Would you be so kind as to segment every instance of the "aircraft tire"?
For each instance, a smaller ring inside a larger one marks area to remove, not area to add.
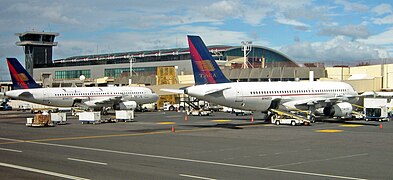
[[[310,120],[311,123],[315,123],[316,119],[314,115],[311,115]]]
[[[271,122],[274,122],[277,118],[277,114],[272,114],[270,117]]]

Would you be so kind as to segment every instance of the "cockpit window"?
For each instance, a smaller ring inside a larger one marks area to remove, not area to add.
[[[148,87],[147,88],[151,90],[152,93],[154,93],[156,92],[152,89]]]

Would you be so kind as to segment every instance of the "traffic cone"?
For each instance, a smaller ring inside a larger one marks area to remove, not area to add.
[[[254,122],[254,117],[252,115],[251,122]]]
[[[379,128],[382,129],[383,127],[382,123],[381,125],[380,123]]]
[[[188,115],[185,115],[184,120],[184,121],[188,121]]]
[[[171,132],[175,132],[175,130],[174,126],[172,126],[171,131]]]

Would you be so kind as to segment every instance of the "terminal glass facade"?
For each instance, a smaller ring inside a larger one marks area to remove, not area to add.
[[[252,47],[252,51],[248,53],[248,59],[249,63],[253,65],[255,67],[261,67],[262,59],[266,60],[265,61],[265,67],[297,67],[299,66],[287,57],[273,50],[263,48],[259,47]],[[224,59],[226,59],[230,60],[230,59],[226,57],[234,57],[236,58],[243,57],[243,52],[241,48],[235,48],[228,50],[223,53]]]
[[[105,69],[104,72],[104,76],[107,77],[118,77],[122,75],[122,74],[126,72],[130,72],[130,68],[112,68],[110,69]],[[133,72],[137,74],[146,75],[156,74],[157,68],[158,67],[144,67],[140,68],[133,68]]]
[[[69,70],[67,71],[55,71],[55,79],[73,79],[78,78],[82,75],[83,75],[87,78],[91,78],[91,74],[90,70]]]

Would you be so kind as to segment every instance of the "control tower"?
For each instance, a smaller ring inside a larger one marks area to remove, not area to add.
[[[32,77],[33,75],[33,68],[35,67],[44,66],[52,63],[52,47],[57,46],[57,42],[54,42],[55,38],[60,33],[50,32],[27,31],[23,33],[16,33],[15,35],[19,37],[20,41],[15,44],[19,46],[24,46],[25,58],[25,67]]]

